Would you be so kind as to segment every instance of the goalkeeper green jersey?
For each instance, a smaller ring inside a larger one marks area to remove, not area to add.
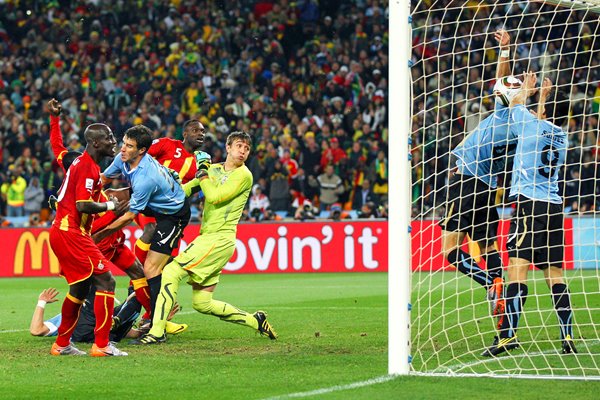
[[[200,185],[205,197],[205,201],[201,225],[201,235],[213,233],[228,234],[235,236],[237,230],[237,226],[249,196],[253,181],[252,175],[249,169],[244,165],[233,170],[229,171],[225,171],[223,164],[212,164],[208,171],[208,179],[201,180]]]

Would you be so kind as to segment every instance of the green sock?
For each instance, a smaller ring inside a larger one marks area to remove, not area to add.
[[[213,295],[212,292],[200,290],[193,290],[193,306],[195,310],[204,314],[213,315],[218,317],[222,320],[247,326],[258,331],[258,321],[254,316],[227,303],[212,299]]]
[[[167,318],[171,310],[176,299],[180,281],[189,275],[174,260],[164,268],[162,275],[162,282],[161,289],[156,301],[156,305],[153,314],[152,327],[149,333],[158,337],[164,335]]]

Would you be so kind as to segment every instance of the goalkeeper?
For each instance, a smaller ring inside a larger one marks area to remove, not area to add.
[[[213,299],[213,293],[219,281],[221,271],[232,256],[235,249],[237,226],[248,199],[252,184],[252,175],[245,163],[250,152],[251,138],[246,132],[233,132],[227,138],[226,145],[227,157],[224,163],[214,164],[210,166],[199,164],[196,178],[183,186],[187,196],[201,189],[205,197],[205,203],[202,219],[200,235],[163,269],[161,290],[157,301],[150,332],[131,343],[142,345],[148,345],[166,342],[165,326],[166,318],[176,299],[180,282],[186,277],[193,288],[192,300],[194,309],[201,313],[218,317],[222,320],[247,326],[272,339],[278,337],[267,320],[264,312],[260,311],[250,314],[229,304]]]
[[[509,253],[508,282],[506,293],[506,315],[501,326],[500,341],[484,351],[483,356],[494,356],[519,347],[516,333],[520,317],[528,295],[527,276],[530,263],[542,270],[547,284],[551,290],[554,305],[558,318],[563,354],[577,353],[573,340],[573,314],[568,290],[563,277],[564,236],[562,199],[559,194],[558,176],[560,167],[565,163],[567,147],[567,134],[561,129],[569,112],[569,100],[564,93],[557,91],[552,92],[552,83],[547,77],[542,85],[536,118],[524,106],[527,95],[535,92],[536,78],[534,73],[527,73],[522,90],[510,103],[511,131],[519,137],[515,155],[510,196],[517,199],[516,214],[512,221],[507,247]]]
[[[500,92],[495,91],[496,103],[494,112],[480,123],[451,153],[457,158],[455,172],[449,181],[448,196],[444,218],[441,223],[442,231],[442,247],[445,258],[462,273],[468,276],[487,290],[487,296],[491,303],[492,315],[498,316],[498,326],[500,325],[504,307],[503,294],[502,262],[495,243],[497,235],[499,217],[495,203],[495,190],[497,186],[497,174],[505,170],[507,156],[513,152],[516,146],[516,137],[511,135],[508,128],[508,109],[507,98],[517,93],[521,82],[510,75],[510,62],[509,58],[510,36],[505,30],[498,30],[494,35],[500,47],[496,77],[497,81],[505,81]],[[487,271],[480,267],[470,255],[460,248],[467,234],[478,243],[487,266]],[[507,90],[507,85],[513,87]]]

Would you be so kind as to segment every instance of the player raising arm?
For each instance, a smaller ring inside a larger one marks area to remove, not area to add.
[[[58,336],[51,349],[51,355],[83,355],[86,354],[73,346],[70,339],[79,318],[80,309],[93,283],[97,290],[94,305],[96,319],[94,344],[91,351],[91,356],[127,356],[108,341],[113,312],[115,281],[110,271],[114,265],[105,257],[91,238],[91,226],[94,214],[114,210],[118,213],[123,213],[130,204],[115,199],[105,202],[100,201],[101,184],[99,163],[103,158],[114,155],[116,141],[108,125],[95,123],[88,126],[85,131],[86,148],[82,155],[75,159],[69,168],[57,195],[57,212],[49,236],[51,246],[60,263],[61,273],[69,283],[69,291],[62,305],[62,320],[58,330]]]
[[[501,318],[504,305],[502,298],[503,286],[503,270],[501,258],[496,248],[496,242],[499,218],[495,203],[495,190],[497,186],[497,174],[504,170],[507,156],[515,150],[517,137],[510,135],[508,127],[508,99],[517,94],[521,83],[518,79],[508,75],[510,71],[509,55],[510,37],[506,31],[500,30],[494,34],[500,46],[497,70],[497,81],[495,91],[496,103],[494,112],[480,123],[452,152],[456,159],[456,170],[450,178],[448,186],[448,196],[444,218],[441,223],[442,231],[442,248],[445,258],[456,267],[458,271],[468,276],[487,290],[488,299],[491,303],[492,315]],[[460,248],[467,234],[473,240],[478,242],[487,270],[483,269],[470,255]]]
[[[559,170],[565,161],[567,148],[567,135],[561,128],[569,112],[569,101],[566,95],[559,91],[552,91],[552,83],[547,77],[543,83],[536,118],[524,106],[526,97],[535,90],[536,78],[534,73],[527,73],[521,93],[512,100],[510,106],[511,129],[518,138],[513,168],[510,196],[516,198],[517,204],[516,213],[512,220],[507,247],[509,253],[508,280],[506,291],[506,315],[501,326],[500,341],[484,351],[483,356],[494,356],[519,347],[516,334],[521,314],[528,296],[527,275],[531,264],[543,271],[547,285],[551,289],[554,306],[558,317],[563,354],[577,352],[573,342],[573,315],[569,292],[564,279],[562,267],[564,258],[563,201],[559,194],[558,178]]]
[[[121,229],[96,244],[103,254],[120,269],[126,273],[131,280],[137,299],[147,312],[151,312],[150,301],[150,293],[147,281],[143,271],[142,264],[138,261],[133,253],[125,244],[125,235]],[[52,149],[58,163],[66,172],[72,163],[81,153],[67,150],[63,143],[62,134],[60,129],[59,118],[62,109],[61,103],[52,98],[47,104],[50,115],[50,141]],[[92,223],[92,235],[101,230],[120,216],[111,210],[96,215]],[[123,201],[127,201],[129,196],[128,188],[120,191],[110,190],[100,192],[100,201],[109,201],[109,196],[113,195]]]
[[[150,332],[133,343],[144,345],[166,342],[165,325],[165,317],[175,302],[180,282],[187,277],[193,289],[192,301],[194,309],[204,314],[216,316],[225,321],[247,326],[272,339],[277,337],[267,320],[264,312],[260,311],[250,314],[229,304],[213,299],[213,293],[219,281],[222,269],[233,255],[235,249],[237,226],[249,196],[252,185],[252,176],[245,164],[250,152],[251,138],[246,132],[233,132],[228,136],[226,144],[227,158],[223,164],[214,164],[208,169],[199,169],[195,179],[186,184],[188,191],[202,190],[205,196],[205,203],[200,234],[187,248],[164,268],[161,291],[158,299]]]

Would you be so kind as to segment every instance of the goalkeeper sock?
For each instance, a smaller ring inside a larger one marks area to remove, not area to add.
[[[491,252],[481,256],[486,260],[487,273],[490,281],[493,282],[495,278],[502,278],[503,268],[502,261],[499,253],[495,250]]]
[[[481,269],[469,254],[460,249],[451,252],[448,256],[448,261],[452,264],[462,273],[466,275],[484,287],[490,286],[493,282],[488,276],[487,272]]]
[[[112,319],[114,307],[114,292],[104,291],[96,291],[94,303],[94,313],[96,318],[96,322],[94,332],[95,338],[94,342],[99,348],[103,348],[107,346],[109,342],[109,335],[112,324]]]
[[[567,336],[573,337],[573,328],[572,324],[573,316],[573,312],[571,307],[570,296],[567,286],[563,283],[552,285],[552,294],[554,305],[558,318],[560,326],[561,339],[563,339]]]
[[[134,253],[135,255],[142,265],[144,264],[151,244],[143,242],[141,239],[137,239],[136,244],[135,242]]]
[[[244,325],[256,330],[258,329],[258,321],[254,316],[227,303],[213,299],[213,293],[211,292],[200,290],[193,290],[193,308],[199,312],[205,314],[217,316],[224,321]]]
[[[157,337],[161,337],[165,332],[165,328],[168,316],[176,299],[180,281],[189,275],[182,269],[178,263],[173,261],[166,266],[165,267],[162,274],[162,286],[157,298],[152,322],[152,327],[149,333]]]
[[[506,314],[502,324],[500,335],[501,338],[510,338],[515,337],[522,311],[527,299],[528,287],[525,283],[510,283],[507,288],[506,293],[506,302],[505,309]]]
[[[84,301],[85,300],[78,299],[67,293],[65,300],[63,302],[61,310],[62,319],[59,327],[56,342],[58,346],[65,347],[69,345],[72,334],[77,324],[79,318],[80,310]]]

